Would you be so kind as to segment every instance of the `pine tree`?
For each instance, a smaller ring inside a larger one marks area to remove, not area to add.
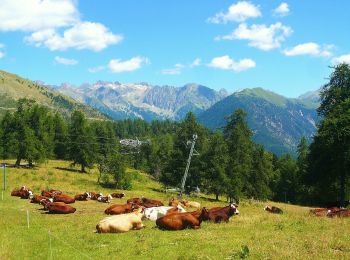
[[[68,158],[68,144],[69,146],[68,140],[69,142],[68,133],[68,126],[61,115],[62,114],[56,113],[55,113],[53,121],[54,121],[54,150],[55,158],[57,159],[61,159],[63,160]]]
[[[227,120],[227,124],[224,129],[224,136],[226,141],[228,145],[229,157],[228,164],[226,168],[226,174],[229,180],[226,189],[226,194],[230,199],[234,198],[238,202],[240,197],[246,194],[246,190],[249,179],[252,162],[252,145],[253,143],[251,139],[252,135],[252,132],[249,128],[246,121],[246,113],[242,109],[238,109],[229,116]]]
[[[204,180],[204,189],[207,193],[216,195],[216,200],[218,200],[219,196],[225,193],[225,184],[228,180],[225,170],[227,166],[228,158],[228,149],[222,134],[220,133],[214,133],[210,138],[208,146],[205,153],[201,156],[201,160],[205,163],[205,175],[203,176]]]
[[[308,178],[309,182],[314,184],[315,188],[314,198],[318,195],[319,202],[325,202],[331,200],[339,200],[343,205],[346,195],[349,195],[350,158],[350,153],[349,149],[350,145],[350,64],[340,64],[335,67],[328,83],[322,88],[321,95],[321,104],[318,111],[323,118],[318,125],[318,129],[313,141],[310,146],[309,165],[309,174]]]
[[[95,159],[94,152],[95,141],[93,136],[91,132],[87,121],[83,113],[79,111],[73,111],[71,118],[71,123],[69,129],[70,144],[69,151],[70,158],[73,162],[73,164],[81,164],[81,172],[86,172],[86,168],[91,168],[93,165]]]

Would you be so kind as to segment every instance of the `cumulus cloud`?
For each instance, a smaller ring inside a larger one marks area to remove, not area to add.
[[[218,57],[213,58],[211,62],[208,66],[211,67],[226,70],[231,70],[237,72],[243,71],[249,69],[256,67],[256,62],[250,59],[242,59],[238,61],[236,61],[232,59],[227,55],[224,56]]]
[[[1,0],[0,19],[0,31],[21,31],[30,32],[31,34],[25,37],[25,42],[32,44],[37,47],[46,47],[51,50],[65,50],[71,48],[80,50],[85,49],[96,51],[100,51],[112,44],[117,44],[124,38],[120,35],[112,33],[107,27],[100,23],[85,21],[81,21],[79,12],[75,4],[76,0],[8,0]]]
[[[261,13],[258,6],[246,1],[240,1],[235,4],[232,4],[229,8],[227,12],[220,12],[216,14],[212,17],[208,18],[208,22],[216,24],[222,23],[233,22],[231,21],[238,22],[243,22],[249,18],[253,18],[260,17]]]
[[[62,35],[58,34],[55,30],[51,29],[35,32],[30,35],[31,36],[25,38],[26,42],[33,44],[38,47],[43,46],[48,48],[51,50],[65,50],[69,48],[74,48],[79,50],[84,49],[89,49],[95,51],[101,51],[109,45],[119,43],[123,38],[121,35],[116,35],[110,32],[103,24],[90,22],[82,22],[76,24],[72,27],[64,31]]]
[[[243,23],[230,34],[229,35],[221,36],[214,38],[217,40],[247,40],[249,41],[248,45],[262,50],[267,51],[280,47],[282,42],[292,33],[292,29],[289,27],[283,25],[283,24],[279,22],[268,26],[264,24],[257,24],[259,25],[254,24],[250,27]]]
[[[350,64],[350,53],[348,54],[343,55],[333,58],[332,60],[332,64],[335,65],[342,63],[345,63]]]
[[[290,11],[288,4],[284,2],[282,2],[277,8],[273,10],[273,14],[278,17],[282,17],[287,15],[291,12]]]
[[[287,56],[291,56],[306,55],[316,56],[327,57],[333,56],[330,50],[335,46],[331,45],[327,45],[323,47],[322,48],[319,44],[312,42],[307,42],[309,43],[305,43],[297,45],[292,48],[288,49],[286,49],[282,52]]]
[[[1,0],[0,21],[0,31],[34,31],[52,28],[57,28],[71,25],[75,23],[79,20],[79,13],[75,5],[76,1],[70,0],[15,0]]]
[[[174,65],[174,68],[168,69],[164,69],[160,72],[163,74],[168,75],[176,75],[181,74],[182,69],[185,67],[185,66],[179,63]]]
[[[109,61],[108,68],[109,68],[111,72],[116,73],[129,72],[134,71],[142,67],[142,65],[147,64],[149,63],[148,59],[143,57],[137,56],[138,57],[134,57],[128,60],[123,61],[119,59],[114,59]]]
[[[95,73],[105,70],[105,66],[96,66],[98,67],[90,68],[87,70],[91,73]]]
[[[55,59],[56,62],[60,64],[67,65],[74,65],[78,64],[78,61],[74,59],[70,59],[61,57],[60,56],[56,56]]]

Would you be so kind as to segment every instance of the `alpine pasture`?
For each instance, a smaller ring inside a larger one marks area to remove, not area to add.
[[[237,259],[241,258],[262,259],[350,259],[350,219],[315,217],[309,215],[309,208],[287,204],[249,200],[242,200],[239,206],[240,215],[232,217],[229,223],[218,224],[203,222],[199,230],[168,231],[159,230],[153,221],[144,220],[145,229],[117,234],[95,234],[95,227],[99,220],[105,217],[104,210],[110,205],[93,201],[78,201],[71,205],[78,209],[74,214],[66,215],[47,214],[41,210],[42,206],[17,197],[10,197],[10,191],[25,184],[33,189],[34,194],[40,193],[42,189],[57,188],[72,196],[85,191],[94,191],[106,194],[116,191],[102,188],[97,184],[98,170],[93,168],[88,174],[82,174],[76,169],[69,166],[71,162],[61,161],[51,161],[31,169],[7,168],[7,188],[0,203],[0,259],[135,259],[136,257],[146,259]],[[125,203],[128,198],[142,196],[161,200],[167,203],[173,194],[162,193],[163,187],[145,173],[129,169],[127,173],[133,176],[133,190],[125,192],[126,196],[121,199],[113,199],[112,203]],[[189,197],[204,206],[208,208],[227,205],[225,201],[213,201],[214,196]],[[275,205],[283,209],[284,214],[280,215],[271,214],[263,210],[265,205]],[[29,228],[27,220],[27,210],[29,214]],[[0,173],[3,180],[3,168]]]

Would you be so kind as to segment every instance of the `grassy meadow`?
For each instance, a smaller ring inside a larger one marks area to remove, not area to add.
[[[229,223],[217,224],[203,222],[200,230],[163,231],[156,228],[154,222],[144,220],[145,229],[121,234],[94,234],[96,223],[105,217],[104,210],[109,205],[95,201],[77,202],[72,205],[78,209],[73,215],[50,215],[43,212],[40,206],[10,195],[12,189],[25,185],[31,187],[36,195],[42,189],[56,188],[72,195],[86,191],[111,192],[115,190],[101,188],[96,182],[98,175],[97,170],[91,170],[89,174],[83,174],[69,167],[69,162],[61,161],[51,161],[33,169],[7,169],[7,188],[0,203],[0,259],[134,259],[138,258],[149,259],[237,259],[241,258],[256,259],[350,259],[350,219],[335,219],[313,217],[308,214],[309,208],[279,203],[272,203],[284,209],[284,215],[274,215],[262,210],[266,203],[244,199],[239,206],[240,215],[232,217]],[[133,175],[133,190],[125,191],[126,197],[122,199],[114,199],[112,203],[124,203],[128,198],[143,196],[166,201],[172,196],[161,192],[162,186],[153,180],[146,174],[130,169],[128,173]],[[204,206],[209,208],[218,205],[227,205],[224,201],[214,202],[204,197],[194,197],[189,199],[198,201]],[[0,167],[0,182],[2,187],[3,171]],[[29,229],[27,225],[27,210],[29,214]]]

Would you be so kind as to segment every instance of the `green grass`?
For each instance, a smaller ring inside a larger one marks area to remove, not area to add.
[[[10,190],[25,184],[32,187],[36,193],[45,188],[55,188],[60,189],[71,195],[85,191],[100,191],[107,194],[113,190],[101,188],[96,184],[97,171],[93,169],[89,175],[57,168],[69,168],[69,162],[59,161],[52,161],[34,169],[8,169],[8,188],[4,195],[4,200],[0,200],[0,259],[52,259],[84,259],[134,259],[138,258],[149,259],[237,259],[247,257],[251,259],[350,259],[350,219],[335,219],[311,217],[308,213],[308,208],[286,204],[274,203],[286,212],[282,215],[272,215],[262,210],[265,203],[252,200],[243,200],[239,208],[241,214],[232,218],[228,224],[203,223],[200,230],[168,231],[158,230],[152,221],[144,221],[146,229],[120,234],[94,234],[96,223],[105,216],[103,212],[108,205],[94,201],[78,202],[72,205],[78,209],[73,215],[48,215],[41,211],[39,205],[29,203],[29,201],[10,196]],[[114,203],[124,203],[128,198],[143,196],[166,201],[171,196],[157,191],[163,187],[146,174],[130,170],[129,174],[138,175],[133,184],[134,190],[126,192],[126,199],[114,199]],[[218,205],[225,205],[225,202],[211,202],[205,198],[190,198],[209,208]],[[30,217],[30,228],[27,227],[26,215],[27,209]],[[0,180],[3,178],[1,171]]]

